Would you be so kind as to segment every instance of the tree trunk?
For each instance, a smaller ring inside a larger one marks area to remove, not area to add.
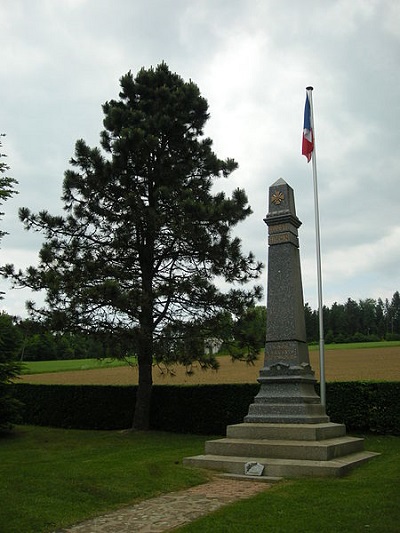
[[[152,383],[152,360],[147,357],[146,360],[141,360],[140,356],[138,359],[139,363],[139,378],[133,422],[133,429],[138,430],[149,430],[150,426],[150,411],[151,405]]]
[[[138,430],[149,430],[150,426],[150,418],[152,383],[153,339],[154,330],[153,315],[154,307],[153,284],[154,254],[155,233],[154,232],[154,219],[155,215],[154,204],[155,203],[154,192],[151,179],[148,184],[149,188],[148,195],[149,206],[144,210],[143,232],[139,249],[139,260],[142,277],[142,288],[141,311],[139,319],[139,338],[138,357],[139,377],[135,411],[133,421],[133,429]]]
[[[151,278],[148,273],[151,272],[151,268],[147,268],[144,275],[143,288],[142,311],[140,317],[140,327],[138,351],[138,362],[139,376],[135,410],[133,421],[133,429],[138,430],[149,430],[150,426],[150,417],[152,384],[153,343],[153,302]]]

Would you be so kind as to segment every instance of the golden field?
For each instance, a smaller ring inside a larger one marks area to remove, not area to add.
[[[356,381],[365,380],[388,381],[400,381],[400,347],[386,347],[384,348],[366,348],[346,350],[326,350],[325,359],[326,381]],[[163,371],[159,367],[154,367],[153,378],[155,384],[184,384],[188,385],[205,384],[238,383],[251,383],[256,382],[263,360],[261,356],[254,366],[250,366],[243,362],[232,362],[229,356],[218,357],[221,366],[218,371],[208,370],[204,371],[194,365],[194,374],[188,375],[183,367],[173,367],[173,373]],[[27,375],[21,377],[22,382],[50,384],[85,384],[128,385],[137,384],[138,376],[137,367],[121,367]],[[319,351],[310,351],[310,362],[315,372],[316,378],[319,379]]]

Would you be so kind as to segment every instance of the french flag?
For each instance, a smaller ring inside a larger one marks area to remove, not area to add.
[[[313,131],[311,123],[311,107],[309,97],[307,92],[306,97],[304,116],[303,136],[302,143],[302,155],[306,156],[309,163],[311,159],[314,148],[314,142]]]

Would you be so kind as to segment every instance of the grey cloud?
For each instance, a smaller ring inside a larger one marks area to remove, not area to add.
[[[164,0],[70,0],[47,1],[5,0],[0,4],[2,67],[0,74],[0,131],[7,134],[4,144],[13,177],[19,180],[20,196],[6,204],[4,224],[11,235],[3,240],[2,257],[26,267],[40,247],[41,238],[24,232],[16,216],[18,206],[59,211],[62,180],[77,139],[82,137],[91,145],[98,145],[102,122],[101,103],[118,96],[120,75],[166,61],[172,70],[195,81],[210,104],[211,118],[205,133],[212,137],[218,156],[236,158],[240,166],[230,181],[217,184],[228,191],[237,186],[245,188],[254,213],[238,230],[246,249],[251,249],[262,262],[266,260],[266,227],[262,220],[266,213],[268,187],[281,176],[295,189],[298,216],[302,221],[300,239],[306,300],[316,306],[314,211],[311,166],[300,154],[302,119],[306,85],[314,84],[323,261],[326,271],[325,300],[375,296],[380,289],[387,292],[377,296],[390,297],[400,284],[400,272],[394,267],[400,260],[398,222],[400,157],[398,153],[400,110],[398,101],[400,42],[400,8],[390,0],[378,2],[351,2],[339,0],[326,3],[315,0],[273,2],[269,0],[202,1]],[[14,308],[20,304],[15,292],[2,303]],[[345,257],[357,266],[343,276]]]

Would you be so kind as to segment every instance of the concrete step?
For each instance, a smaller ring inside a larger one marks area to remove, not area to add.
[[[321,440],[340,437],[347,435],[345,425],[332,423],[308,424],[284,424],[243,423],[227,426],[227,438],[255,439],[300,440],[310,441]]]
[[[285,478],[273,476],[263,476],[265,475],[260,476],[240,474],[227,473],[223,473],[218,475],[218,477],[238,480],[243,481],[249,481],[266,483],[271,484],[278,483]]]
[[[261,457],[270,459],[273,458],[303,460],[326,461],[339,457],[363,451],[364,445],[364,440],[359,438],[344,436],[343,437],[332,439],[328,439],[321,441],[306,441],[258,439],[239,439],[225,438],[206,442],[205,449],[205,454],[227,456],[250,457]]]
[[[245,457],[214,455],[212,454],[201,455],[184,459],[184,465],[204,469],[210,469],[224,472],[232,474],[244,475],[246,462],[256,462],[262,464],[264,468],[263,476],[270,477],[282,477],[286,478],[305,477],[340,477],[345,475],[354,468],[373,458],[379,454],[373,452],[363,451],[327,461],[285,459],[258,457]],[[253,476],[244,476],[247,478]]]

